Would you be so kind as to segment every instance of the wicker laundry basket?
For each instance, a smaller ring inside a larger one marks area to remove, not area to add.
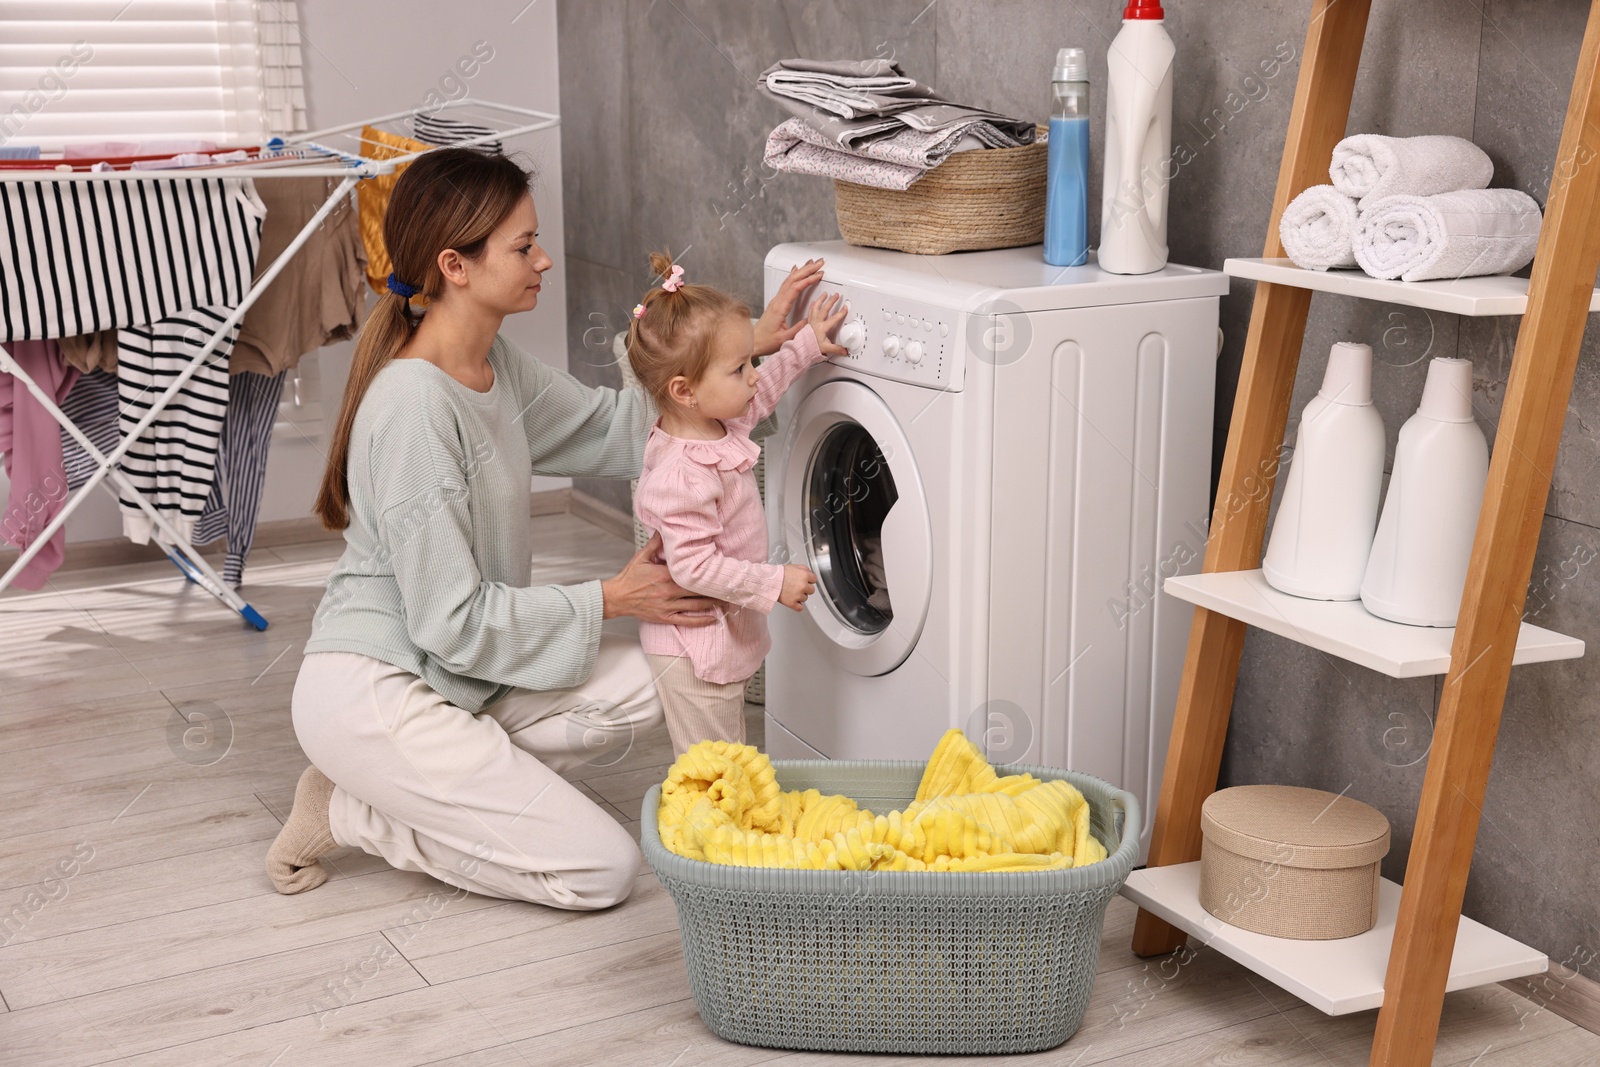
[[[690,987],[700,1015],[710,1029],[729,1041],[776,1048],[911,1054],[1032,1052],[1059,1046],[1079,1028],[1094,984],[1105,909],[1138,860],[1140,816],[1136,797],[1088,775],[1030,766],[996,767],[999,774],[1027,771],[1044,780],[1064,778],[1081,791],[1091,806],[1092,831],[1110,852],[1107,860],[1077,869],[1002,873],[796,871],[725,866],[685,858],[665,850],[657,831],[659,784],[643,800],[640,841],[645,856],[675,901]],[[845,794],[879,814],[902,807],[913,799],[925,765],[909,761],[772,761],[781,787]]]
[[[1043,241],[1048,154],[1045,126],[1034,144],[1008,149],[980,149],[954,153],[907,190],[889,190],[834,180],[836,212],[840,233],[847,243],[921,254],[932,254],[1022,246]]]
[[[624,385],[631,387],[638,384],[626,352],[626,333],[618,333],[613,340],[613,352],[622,375]],[[747,682],[744,697],[747,704],[764,705],[764,685],[765,669],[763,664]],[[759,443],[776,431],[777,424],[775,415],[763,420],[752,428],[751,438]],[[766,451],[764,446],[753,469],[763,503],[766,497],[764,472]],[[635,549],[642,548],[648,539],[645,529],[635,514],[632,519]],[[633,478],[630,482],[630,496],[637,497],[638,480]]]

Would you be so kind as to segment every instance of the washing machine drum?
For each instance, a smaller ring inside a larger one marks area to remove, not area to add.
[[[833,380],[812,391],[797,408],[784,479],[784,529],[790,560],[808,565],[818,577],[817,592],[806,604],[808,616],[837,665],[863,676],[881,675],[901,665],[915,647],[926,618],[932,583],[931,529],[926,500],[907,439],[885,403],[864,384]]]

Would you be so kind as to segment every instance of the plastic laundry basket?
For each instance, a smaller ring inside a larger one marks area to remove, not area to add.
[[[1027,771],[1044,780],[1063,778],[1079,789],[1090,804],[1092,832],[1109,850],[1106,861],[1076,869],[1004,873],[799,871],[735,867],[690,860],[665,850],[656,831],[660,786],[653,787],[642,802],[641,843],[644,855],[676,903],[689,983],[700,1015],[710,1029],[729,1041],[775,1048],[904,1053],[1021,1053],[1053,1048],[1068,1039],[1080,1025],[1094,984],[1104,912],[1139,858],[1137,798],[1089,775],[1021,765],[995,768],[1001,774]],[[782,788],[842,793],[880,814],[907,805],[914,795],[925,765],[909,761],[773,761]]]

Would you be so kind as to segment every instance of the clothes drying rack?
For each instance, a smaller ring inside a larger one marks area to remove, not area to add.
[[[249,283],[238,304],[112,451],[103,454],[35,381],[0,347],[0,372],[12,374],[93,460],[97,468],[36,537],[22,549],[14,563],[0,578],[2,592],[98,485],[116,497],[118,489],[152,521],[152,538],[186,578],[224,603],[257,630],[265,630],[269,622],[238,594],[117,467],[123,456],[208,360],[224,336],[239,323],[260,294],[281,272],[328,216],[360,181],[393,173],[434,148],[380,159],[371,157],[360,133],[366,127],[385,129],[418,113],[410,109],[323,129],[275,138],[242,161],[165,169],[87,170],[92,159],[43,165],[0,169],[0,183],[114,182],[232,178],[336,177],[342,180],[281,254]],[[545,130],[559,124],[559,115],[511,105],[471,99],[445,102],[440,108],[465,113],[451,116],[491,131],[460,140],[448,147],[470,147]],[[410,130],[384,130],[415,139]]]

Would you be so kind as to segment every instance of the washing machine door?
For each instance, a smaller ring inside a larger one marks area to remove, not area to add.
[[[932,587],[932,534],[926,498],[908,440],[887,405],[873,390],[858,382],[834,380],[817,387],[797,407],[785,471],[783,525],[789,560],[807,565],[818,577],[816,594],[806,602],[807,617],[838,666],[865,677],[885,674],[902,664],[916,645],[926,618]]]

